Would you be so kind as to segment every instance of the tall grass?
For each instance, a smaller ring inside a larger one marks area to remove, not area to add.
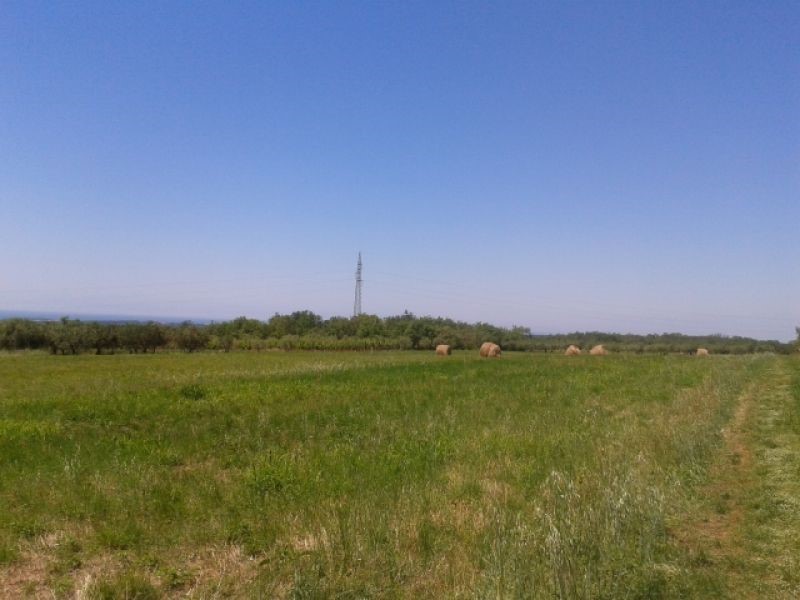
[[[445,359],[413,352],[344,355],[300,352],[285,354],[229,354],[49,357],[33,355],[0,359],[0,566],[8,587],[12,574],[29,572],[31,589],[73,594],[84,581],[105,590],[116,581],[143,582],[165,594],[320,597],[651,597],[681,593],[690,583],[685,560],[668,539],[671,520],[692,498],[740,389],[775,358],[583,357],[508,355],[490,362],[462,352]],[[58,551],[71,543],[68,561]]]

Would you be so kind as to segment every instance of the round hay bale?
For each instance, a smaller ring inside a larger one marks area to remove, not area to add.
[[[709,353],[708,349],[704,348],[698,348],[696,352],[696,356],[709,356],[710,353]]]
[[[602,344],[600,345],[596,345],[590,349],[590,355],[598,356],[607,355],[608,351],[606,350]]]
[[[441,344],[436,346],[436,355],[443,356],[447,356],[451,354],[451,347],[445,344]]]
[[[481,345],[479,353],[481,357],[496,357],[501,354],[501,350],[500,346],[491,342],[485,342]]]
[[[571,345],[566,349],[565,354],[567,356],[573,356],[580,355],[581,353],[581,349],[574,345]]]

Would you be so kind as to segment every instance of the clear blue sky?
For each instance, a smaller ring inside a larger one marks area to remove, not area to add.
[[[800,323],[800,2],[555,2],[551,3],[381,2],[1,2],[0,7],[0,309],[225,318],[307,308],[327,316],[351,312],[356,252],[364,252],[364,310],[383,315],[412,312],[527,326],[538,332],[583,330],[717,332],[789,340]]]

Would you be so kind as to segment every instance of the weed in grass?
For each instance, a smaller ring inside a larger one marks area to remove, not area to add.
[[[269,452],[258,460],[251,468],[247,476],[246,485],[256,500],[260,502],[279,496],[290,496],[299,480],[294,461],[290,456],[278,450]]]
[[[179,393],[182,398],[189,400],[201,400],[207,396],[207,390],[202,385],[196,384],[187,384],[180,387]]]
[[[721,515],[726,515],[729,511],[729,507],[727,502],[725,498],[719,497],[721,498],[717,498],[714,504],[714,510],[716,514]]]
[[[87,590],[85,596],[89,600],[157,600],[162,596],[147,578],[132,572],[125,572],[112,577],[102,579],[91,584]]]
[[[17,547],[9,538],[0,538],[0,566],[14,562],[18,558],[19,554]]]
[[[71,599],[76,597],[75,591],[75,587],[73,579],[67,575],[64,575],[54,580],[51,585],[52,592],[56,599],[63,600]]]
[[[81,557],[82,545],[78,541],[73,538],[68,538],[60,541],[55,548],[54,559],[50,566],[50,572],[55,575],[63,575],[79,568],[84,564]]]
[[[29,540],[42,535],[48,531],[47,527],[40,521],[36,520],[21,520],[19,521],[13,521],[10,525],[11,530],[21,538]]]
[[[128,550],[137,547],[143,539],[143,531],[141,526],[131,520],[123,520],[109,523],[99,528],[96,534],[96,540],[99,545],[110,550]]]
[[[436,555],[437,549],[437,527],[431,522],[429,518],[424,517],[418,525],[417,542],[418,550],[423,564],[428,563]]]
[[[228,531],[225,541],[230,544],[235,544],[244,545],[250,543],[253,539],[253,532],[251,526],[246,523],[235,523]]]
[[[167,590],[174,591],[184,588],[191,584],[194,580],[193,574],[187,570],[173,568],[169,568],[162,571],[160,574],[163,585]]]

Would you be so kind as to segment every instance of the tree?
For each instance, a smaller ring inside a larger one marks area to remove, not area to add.
[[[140,347],[139,340],[139,326],[135,323],[127,323],[122,325],[118,332],[118,340],[119,346],[125,348],[131,353],[137,353]]]
[[[0,349],[11,350],[45,348],[48,344],[48,337],[43,325],[39,323],[26,319],[11,319],[4,321],[0,321]]]
[[[267,324],[268,337],[280,338],[290,333],[289,328],[289,317],[275,313],[269,320]]]
[[[77,354],[84,350],[89,344],[89,339],[88,328],[78,320],[72,320],[67,317],[63,317],[60,321],[51,324],[48,328],[48,344],[52,353],[71,354]]]
[[[295,335],[301,336],[311,332],[316,329],[320,328],[322,324],[322,318],[311,311],[305,310],[293,312],[289,317],[289,333]]]
[[[94,348],[97,355],[101,355],[104,349],[113,350],[118,344],[116,326],[96,322],[92,322],[85,325],[87,347]]]
[[[139,334],[139,343],[144,353],[149,349],[155,354],[157,348],[165,345],[167,338],[163,326],[156,322],[150,321],[141,326]]]
[[[222,336],[226,334],[238,337],[249,336],[266,337],[267,329],[266,324],[258,320],[248,318],[243,316],[235,319],[229,323],[223,323],[216,326],[212,326],[211,329],[216,329],[215,334]],[[224,328],[224,331],[220,330],[220,327]]]
[[[322,318],[311,311],[305,310],[292,312],[290,315],[281,315],[277,313],[268,321],[268,332],[270,337],[280,338],[286,335],[293,335],[302,336],[322,327]]]
[[[361,314],[354,318],[357,327],[356,332],[356,336],[363,338],[380,337],[384,335],[383,321],[376,315]]]
[[[188,352],[192,352],[204,348],[209,340],[208,332],[190,322],[184,322],[179,326],[175,332],[175,343],[178,348]]]
[[[336,337],[338,339],[355,336],[357,329],[357,322],[355,318],[339,317],[332,317],[324,323],[323,327],[326,334]]]
[[[463,338],[459,336],[458,331],[453,327],[449,326],[445,326],[440,328],[433,341],[433,345],[445,344],[450,346],[454,349],[462,349],[465,347]]]
[[[421,341],[424,339],[433,339],[436,333],[431,325],[418,319],[412,322],[406,330],[406,334],[411,342],[412,348],[417,349],[421,348]]]

